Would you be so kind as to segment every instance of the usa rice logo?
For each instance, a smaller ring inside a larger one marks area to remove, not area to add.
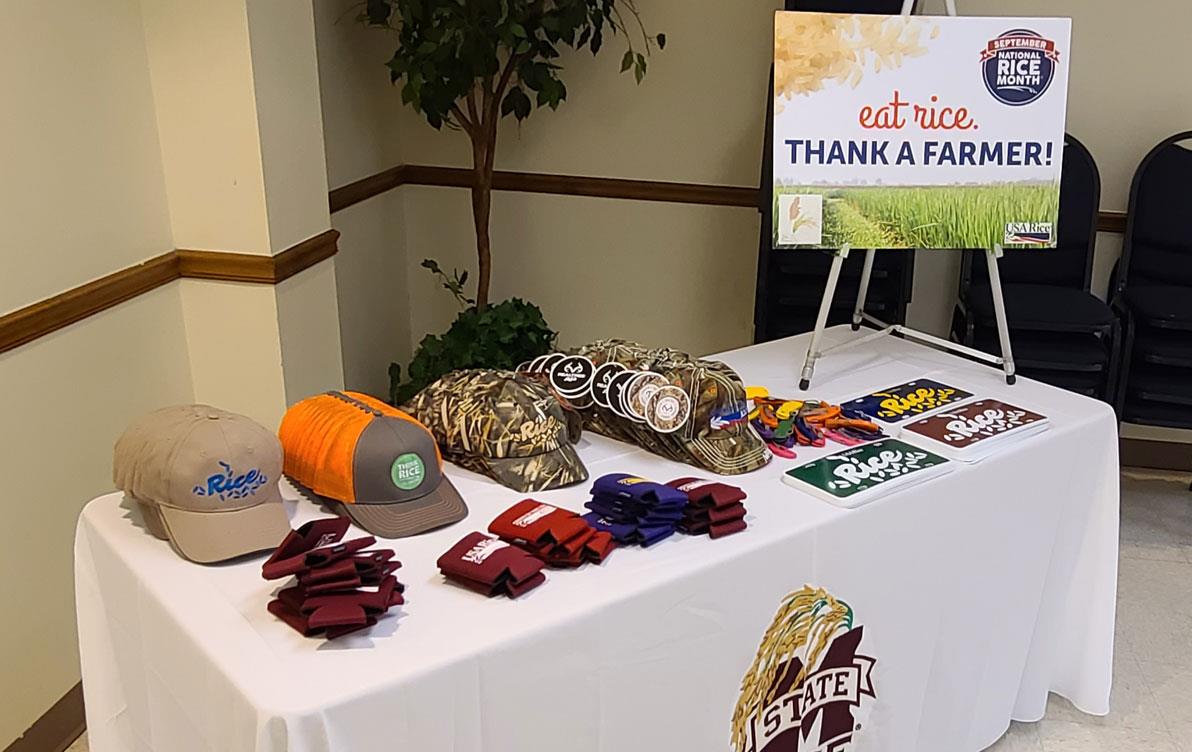
[[[1051,243],[1054,237],[1053,223],[1047,222],[1036,222],[1032,223],[1018,222],[1006,223],[1003,239],[1003,244],[1024,245],[1046,245]]]
[[[1054,42],[1031,30],[1025,29],[1013,29],[1002,34],[989,42],[981,54],[981,63],[984,82],[991,95],[998,101],[1009,106],[1025,106],[1037,101],[1048,89],[1055,76],[1060,54]]]

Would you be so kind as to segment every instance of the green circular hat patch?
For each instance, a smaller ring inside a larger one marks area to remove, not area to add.
[[[420,486],[425,477],[425,466],[420,456],[414,453],[406,453],[396,458],[391,467],[391,477],[395,485],[402,490],[412,490]]]

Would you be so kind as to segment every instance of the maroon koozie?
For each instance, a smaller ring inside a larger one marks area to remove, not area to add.
[[[747,496],[743,490],[737,487],[719,482],[695,477],[685,477],[670,481],[667,485],[687,493],[689,500],[689,505],[699,507],[720,507],[743,501]]]
[[[309,637],[323,635],[329,639],[333,639],[374,626],[378,620],[374,617],[366,617],[363,622],[354,624],[339,624],[328,626],[318,626],[312,625],[309,618],[292,608],[280,599],[276,599],[269,602],[267,606],[268,611],[304,636]]]
[[[331,563],[325,566],[303,572],[298,575],[298,582],[309,590],[327,590],[379,585],[385,578],[400,568],[401,563],[392,559],[394,552],[388,548],[375,551],[364,551]]]
[[[715,539],[735,533],[743,531],[747,528],[747,524],[744,519],[734,519],[729,521],[717,524],[710,524],[708,528],[708,533],[711,538]]]
[[[277,597],[306,615],[322,609],[350,606],[358,606],[370,615],[379,616],[393,606],[403,604],[404,600],[396,578],[390,575],[374,590],[355,590],[330,594],[320,593],[313,593],[300,587],[290,588],[280,592]]]
[[[341,517],[315,519],[291,531],[263,564],[263,569],[283,560],[291,559],[314,549],[328,546],[340,542],[348,528],[351,521]]]
[[[542,560],[509,543],[478,532],[473,532],[464,537],[438,559],[437,565],[444,575],[463,584],[491,595],[519,590],[519,594],[528,588],[522,588],[528,580],[535,579],[545,564]]]
[[[712,524],[717,524],[744,518],[747,512],[743,504],[738,502],[722,507],[690,510],[684,518],[685,521],[700,522],[706,522]]]
[[[262,576],[269,581],[292,575],[297,575],[310,570],[327,566],[334,562],[347,557],[375,543],[375,537],[365,536],[360,538],[315,549],[286,558],[282,558],[265,564],[262,568]]]

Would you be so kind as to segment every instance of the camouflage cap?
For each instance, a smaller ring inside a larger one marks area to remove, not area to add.
[[[446,457],[457,464],[489,476],[506,486],[522,492],[542,491],[585,481],[588,475],[571,442],[565,411],[552,394],[540,384],[511,371],[472,369],[451,372],[420,391],[404,408],[430,429]]]
[[[738,375],[723,362],[692,358],[688,353],[669,348],[649,348],[623,340],[607,339],[594,342],[579,350],[599,364],[613,359],[632,369],[655,371],[688,394],[692,408],[690,417],[683,428],[674,433],[665,434],[656,432],[643,425],[632,423],[600,407],[590,411],[589,426],[597,432],[633,443],[657,454],[725,475],[739,474],[757,469],[768,463],[773,455],[747,421],[747,405],[744,387]]]
[[[753,471],[767,464],[773,456],[747,419],[748,409],[744,387],[737,375],[723,363],[702,360],[691,364],[674,366],[667,370],[672,380],[687,392],[693,406],[691,419],[677,436],[684,450],[696,459],[699,465],[720,474],[731,475]]]

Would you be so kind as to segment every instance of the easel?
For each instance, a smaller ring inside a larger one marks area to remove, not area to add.
[[[1001,358],[900,324],[887,324],[864,311],[876,250],[867,248],[851,323],[852,331],[859,331],[863,322],[876,326],[877,330],[858,338],[821,351],[820,346],[843,263],[850,250],[848,245],[834,251],[827,281],[800,379],[800,389],[805,390],[809,388],[817,360],[827,352],[853,347],[882,337],[888,334],[914,340],[1003,367],[1007,384],[1014,385],[1016,378],[997,260],[1004,254],[1000,244],[988,249],[985,254],[1001,350]],[[914,8],[915,0],[904,0],[902,15],[909,15]],[[955,0],[945,0],[948,15],[957,16]]]

